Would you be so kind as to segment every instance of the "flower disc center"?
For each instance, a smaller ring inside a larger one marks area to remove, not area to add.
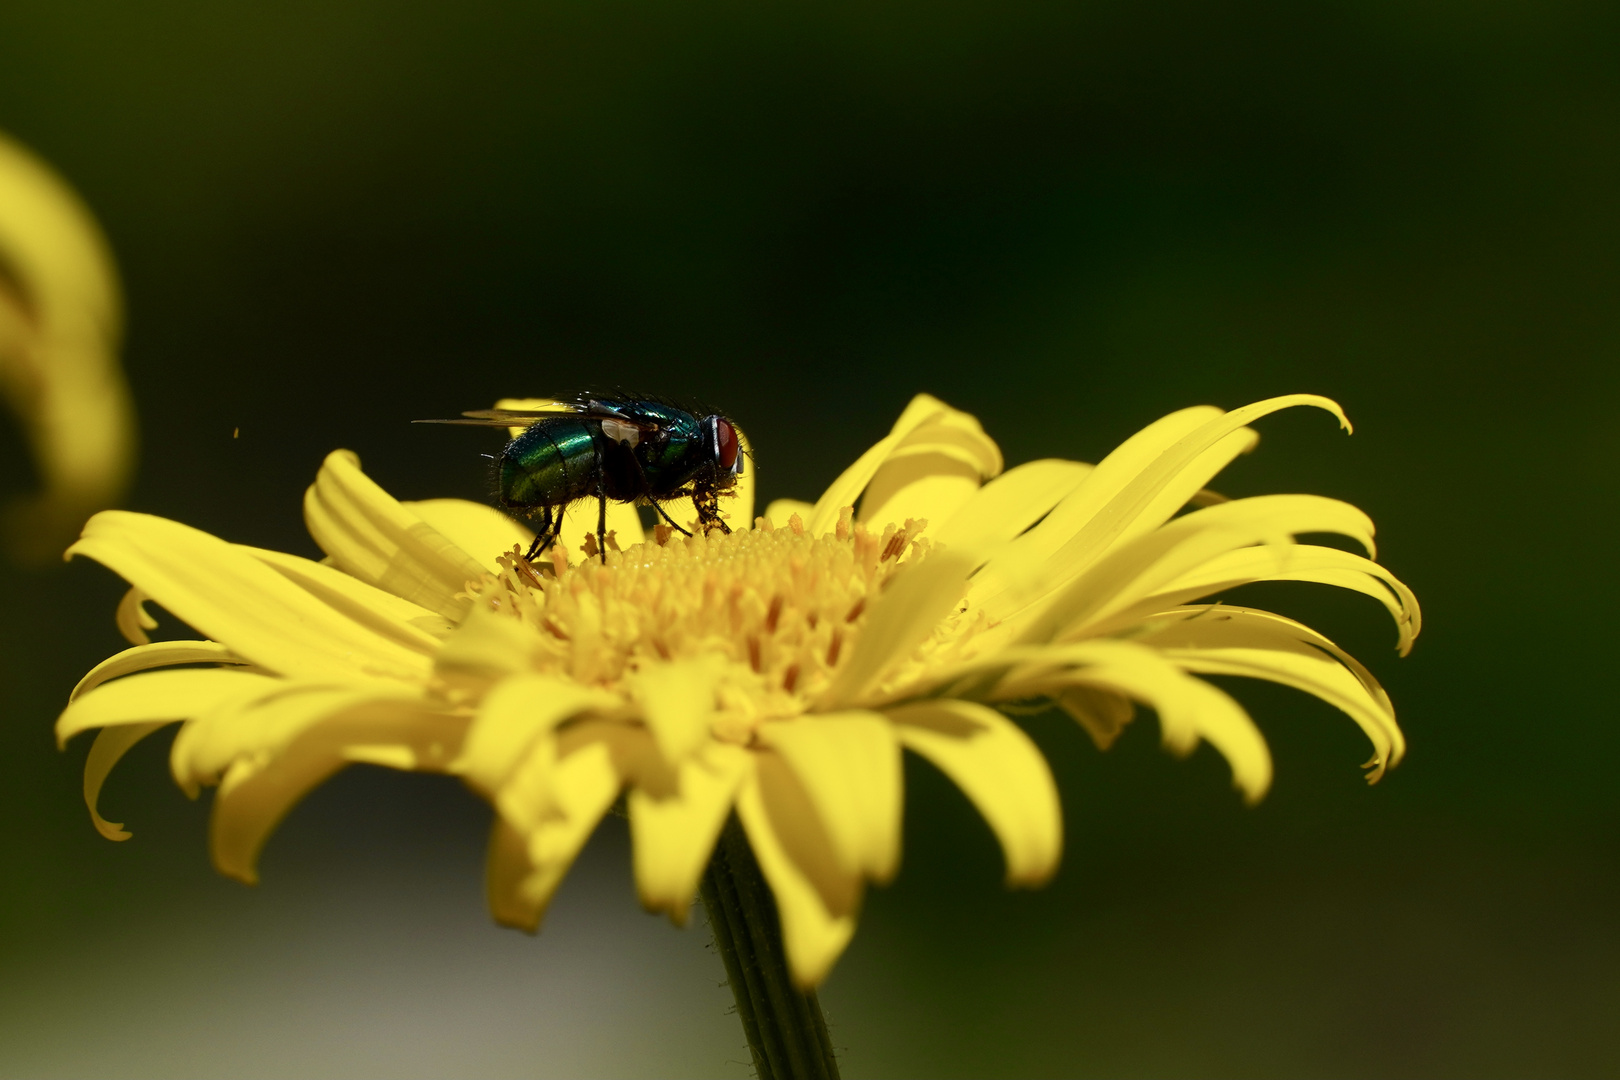
[[[758,720],[800,714],[821,693],[862,632],[869,600],[891,575],[920,556],[928,545],[915,539],[927,522],[912,520],[873,534],[846,507],[834,532],[812,536],[796,514],[783,529],[762,518],[754,530],[679,536],[662,529],[654,539],[573,566],[555,549],[549,564],[532,565],[516,553],[502,557],[499,583],[517,616],[534,631],[534,669],[613,690],[646,663],[701,657],[713,658],[723,669],[718,685],[717,737],[746,742]]]

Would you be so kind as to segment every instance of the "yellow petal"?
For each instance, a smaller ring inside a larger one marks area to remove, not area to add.
[[[1168,447],[1132,477],[1058,553],[1058,558],[1067,563],[1088,564],[1115,542],[1154,529],[1208,481],[1231,458],[1253,446],[1253,435],[1240,430],[1248,423],[1286,407],[1310,405],[1334,414],[1347,432],[1351,424],[1335,401],[1315,395],[1297,394],[1268,399],[1212,418]],[[1166,494],[1179,495],[1165,501]]]
[[[886,710],[902,745],[924,757],[946,774],[971,800],[999,840],[1006,860],[1006,879],[1008,886],[1035,886],[1047,881],[1057,868],[1062,846],[1062,821],[1056,788],[1049,767],[1035,745],[1019,728],[993,709],[970,701],[933,700],[900,706]]]
[[[147,632],[159,626],[156,620],[143,605],[148,598],[139,588],[131,587],[125,592],[116,609],[115,622],[121,634],[133,645],[144,645],[151,642]]]
[[[101,727],[187,719],[213,708],[223,701],[265,693],[275,688],[280,681],[268,675],[227,669],[190,669],[148,672],[109,682],[74,699],[57,719],[56,732],[59,747],[83,731]]]
[[[1107,751],[1134,717],[1134,706],[1128,698],[1120,694],[1087,686],[1070,686],[1054,696],[1056,703],[1085,729],[1099,749]]]
[[[877,475],[881,475],[887,465],[910,456],[944,454],[972,467],[983,478],[1000,474],[1004,463],[999,447],[984,431],[978,419],[969,413],[955,409],[936,400],[931,406],[925,402],[922,408],[931,410],[935,404],[942,407],[902,434],[884,466],[879,468]],[[919,395],[918,399],[927,399],[929,395]]]
[[[89,513],[117,500],[127,485],[134,462],[134,418],[129,392],[117,363],[122,317],[118,282],[106,242],[86,208],[60,177],[21,146],[0,134],[0,267],[0,389],[23,423],[43,486],[39,496],[13,504],[6,513],[9,545],[19,557],[30,560],[53,557]]]
[[[807,530],[815,536],[828,531],[836,524],[841,508],[855,504],[862,491],[908,436],[926,425],[941,431],[952,429],[961,434],[978,425],[976,419],[951,407],[927,394],[919,394],[911,401],[887,436],[872,447],[838,477],[817,502],[805,523]]]
[[[1224,756],[1232,770],[1234,784],[1250,803],[1260,800],[1269,786],[1272,773],[1270,754],[1263,739],[1242,707],[1218,688],[1188,675],[1160,651],[1135,642],[1096,640],[1034,651],[1043,659],[1029,662],[1023,671],[1011,672],[996,691],[997,697],[1008,701],[1055,694],[1072,685],[1094,687],[1121,693],[1154,709],[1159,717],[1165,746],[1178,754],[1190,753],[1202,737]]]
[[[558,761],[558,741],[554,732],[542,732],[532,740],[494,794],[491,800],[499,816],[524,837],[525,859],[530,863],[532,874],[534,864],[528,853],[530,836],[551,812],[553,796],[552,775]],[[543,910],[543,903],[537,902],[536,912]]]
[[[526,838],[498,813],[493,820],[486,862],[486,888],[492,916],[498,924],[533,932],[537,929],[543,913],[543,905],[530,899],[523,893],[522,884],[535,869],[528,858]]]
[[[613,697],[568,680],[535,673],[526,673],[503,679],[483,698],[452,770],[488,797],[499,791],[523,759],[536,738],[575,716],[613,703]]]
[[[894,664],[908,657],[932,632],[939,622],[957,607],[974,564],[972,556],[947,550],[936,550],[896,573],[868,609],[864,628],[849,657],[837,671],[820,705],[829,710],[859,702]]]
[[[929,517],[930,522],[940,522],[929,532],[937,543],[953,550],[988,553],[1016,537],[1038,521],[1078,486],[1093,469],[1091,465],[1057,459],[1043,459],[1018,466],[986,482],[953,514],[945,518]]]
[[[463,622],[443,643],[436,659],[436,674],[457,690],[471,697],[481,697],[489,685],[502,678],[532,671],[532,662],[538,644],[534,630],[512,614],[481,603],[474,606]]]
[[[980,478],[971,467],[944,455],[908,457],[900,461],[891,461],[873,482],[861,504],[860,520],[880,526],[889,523],[902,524],[908,519],[938,521],[952,517],[968,502],[980,487]]]
[[[81,679],[69,696],[70,703],[86,692],[112,679],[154,668],[177,665],[206,663],[239,665],[246,663],[224,646],[212,641],[166,641],[135,646],[118,653],[97,665]]]
[[[776,900],[791,974],[797,986],[807,991],[823,980],[854,932],[854,913],[860,898],[860,877],[843,873],[825,829],[792,771],[774,752],[766,751],[756,754],[756,773],[746,778],[738,794],[737,811],[753,851]]]
[[[257,880],[256,859],[269,833],[307,792],[349,762],[390,760],[400,768],[419,768],[435,754],[434,735],[440,732],[443,718],[425,706],[374,702],[359,704],[307,726],[304,737],[272,759],[246,758],[235,760],[222,781],[211,820],[211,848],[216,867],[221,873],[251,883]],[[402,752],[384,755],[376,750],[390,746]]]
[[[637,887],[642,904],[648,911],[665,911],[677,925],[684,925],[699,881],[735,799],[737,789],[752,766],[752,754],[737,746],[710,742],[701,752],[680,762],[676,790],[661,799],[638,787],[630,792],[628,800]]]
[[[624,724],[584,721],[559,734],[556,760],[547,771],[543,796],[543,814],[527,821],[526,852],[533,869],[519,888],[526,904],[532,905],[539,918],[574,860],[628,778],[638,773],[638,761],[651,749],[645,732]],[[506,813],[511,804],[503,799],[498,805]]]
[[[466,500],[446,498],[403,502],[403,506],[480,563],[485,570],[493,574],[501,572],[494,557],[510,552],[515,545],[526,551],[534,537],[532,530],[491,506]]]
[[[390,496],[361,471],[358,457],[348,450],[330,453],[305,497],[305,521],[312,537],[341,571],[457,622],[471,604],[465,595],[469,582],[478,582],[485,573],[482,563]]]
[[[1242,675],[1280,683],[1305,691],[1346,712],[1362,729],[1374,746],[1369,782],[1375,782],[1404,755],[1405,742],[1388,695],[1365,667],[1323,636],[1297,622],[1269,612],[1213,605],[1176,609],[1162,614],[1163,626],[1140,639],[1183,668],[1205,674]]]
[[[909,518],[942,521],[954,515],[979,487],[983,480],[1000,473],[1003,462],[999,448],[984,432],[975,417],[950,409],[917,426],[898,439],[868,484],[861,502],[859,520],[880,525],[891,522],[900,524]]]
[[[673,765],[686,757],[709,738],[709,729],[715,709],[715,686],[724,663],[712,654],[667,662],[647,661],[628,680],[644,719],[666,760]]]
[[[803,523],[809,520],[814,508],[810,503],[792,499],[776,499],[767,506],[763,516],[777,527],[786,527],[793,515],[797,514]]]
[[[1012,611],[1018,605],[1000,598],[1007,591],[1021,592],[1033,582],[1039,583],[1049,563],[1060,551],[1146,468],[1184,437],[1224,414],[1212,406],[1197,406],[1166,415],[1130,437],[1093,468],[1069,494],[1058,502],[1040,523],[1016,539],[976,576],[969,598],[976,607],[999,606]]]
[[[233,762],[221,781],[210,822],[210,849],[217,872],[249,885],[258,883],[257,859],[268,836],[297,801],[348,763],[340,758],[297,755],[263,764],[247,760]]]
[[[997,617],[1029,600],[1021,596],[1010,606],[996,594],[1025,592],[1033,585],[1036,596],[1050,594],[1093,565],[1111,549],[1156,528],[1234,455],[1252,445],[1252,437],[1240,432],[1246,424],[1269,413],[1296,405],[1313,405],[1333,413],[1347,430],[1350,424],[1335,402],[1315,395],[1293,395],[1270,399],[1226,413],[1206,407],[1184,410],[1165,418],[1126,442],[1099,465],[1092,475],[1029,536],[1040,538],[1013,546],[982,572],[971,599]]]
[[[77,733],[97,727],[103,728],[93,744],[85,767],[83,794],[95,827],[107,839],[122,840],[130,837],[121,824],[109,822],[100,815],[97,805],[100,790],[115,764],[137,741],[168,723],[204,713],[223,701],[262,693],[277,682],[268,676],[220,669],[203,669],[141,674],[107,683],[75,696],[56,722],[59,746]]]
[[[312,788],[352,761],[383,762],[403,769],[443,769],[445,758],[455,750],[465,720],[443,714],[434,704],[420,700],[371,698],[342,688],[286,686],[281,691],[250,703],[219,708],[183,728],[171,753],[171,768],[184,786],[202,781],[224,769],[211,817],[210,844],[216,868],[225,875],[250,883],[257,880],[256,861],[268,834]]]
[[[1179,471],[1172,473],[1161,488],[1147,500],[1145,505],[1118,533],[1112,542],[1098,554],[1104,554],[1163,525],[1204,491],[1205,485],[1236,458],[1252,450],[1258,441],[1258,433],[1249,428],[1241,428],[1225,435],[1191,458]]]
[[[332,566],[277,551],[236,545],[339,613],[383,637],[393,639],[410,650],[428,655],[437,650],[440,640],[451,629],[451,624],[440,615],[378,588],[368,585]]]
[[[1233,550],[1263,543],[1271,545],[1280,565],[1286,565],[1295,533],[1332,532],[1347,536],[1373,550],[1373,524],[1362,511],[1342,501],[1307,495],[1273,495],[1236,500],[1195,511],[1121,546],[1052,595],[1015,616],[1004,616],[1017,627],[1018,639],[1025,642],[1085,634],[1187,573]]]
[[[899,745],[891,725],[878,713],[854,711],[807,716],[761,725],[756,734],[761,744],[775,750],[795,775],[827,832],[843,874],[863,875],[881,883],[891,879],[898,868],[902,806],[902,778]]]
[[[625,781],[646,786],[663,796],[674,790],[675,774],[663,766],[646,728],[617,719],[582,717],[565,726],[536,736],[492,799],[498,811],[529,840],[531,857],[538,868],[546,862],[545,847],[535,848],[536,839],[547,826],[579,817],[580,808],[594,805],[596,785],[602,768],[612,773],[614,794]]]
[[[112,769],[127,751],[146,736],[174,721],[156,721],[152,722],[127,724],[104,728],[98,734],[87,757],[83,780],[83,795],[96,829],[109,840],[120,841],[130,838],[131,834],[119,823],[110,823],[100,815],[97,805],[100,791]]]
[[[175,781],[189,792],[217,781],[229,767],[245,760],[256,768],[293,752],[322,755],[338,762],[353,760],[391,760],[403,767],[442,767],[458,749],[467,721],[405,689],[381,697],[374,685],[337,686],[276,680],[271,690],[255,695],[224,700],[195,716],[179,733],[171,749],[170,762]],[[405,750],[406,763],[396,754],[377,753],[382,746]]]
[[[1257,581],[1300,581],[1329,585],[1363,593],[1383,604],[1397,624],[1399,653],[1406,656],[1421,630],[1421,610],[1415,595],[1403,582],[1379,564],[1350,552],[1313,545],[1296,545],[1289,548],[1251,547],[1230,551],[1185,572],[1117,617],[1134,622],[1153,612],[1166,610],[1193,600]]]
[[[210,639],[217,640],[254,665],[283,674],[344,680],[389,678],[420,684],[430,667],[426,653],[401,644],[397,636],[380,635],[371,622],[358,622],[311,595],[249,553],[204,532],[165,519],[121,511],[107,511],[93,517],[68,555],[83,555],[101,562]]]

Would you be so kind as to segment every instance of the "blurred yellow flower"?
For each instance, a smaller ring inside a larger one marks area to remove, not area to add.
[[[110,252],[91,215],[60,177],[19,145],[0,134],[0,390],[22,422],[32,447],[43,491],[7,509],[7,542],[16,556],[30,560],[52,557],[92,512],[116,500],[126,487],[133,468],[134,428],[130,395],[116,360],[121,330],[121,300]]]
[[[306,521],[327,563],[231,544],[173,521],[118,511],[97,515],[71,551],[101,561],[131,583],[119,620],[136,645],[92,670],[57,723],[59,739],[101,727],[86,767],[85,794],[93,812],[103,778],[129,745],[166,722],[184,718],[170,761],[186,791],[217,783],[211,846],[219,870],[250,882],[264,837],[294,802],[349,761],[455,773],[495,805],[489,895],[499,921],[532,928],[585,840],[621,792],[626,793],[636,879],[643,904],[683,921],[722,827],[734,811],[776,898],[792,976],[802,988],[819,983],[850,938],[865,882],[889,880],[899,865],[903,748],[933,762],[969,796],[1001,842],[1010,885],[1038,885],[1056,870],[1062,839],[1057,792],[1043,756],[999,708],[1056,702],[1106,747],[1143,703],[1158,713],[1165,745],[1184,754],[1205,738],[1224,755],[1245,798],[1259,799],[1272,777],[1267,746],[1240,705],[1196,674],[1246,675],[1294,686],[1342,708],[1371,739],[1373,780],[1404,751],[1389,699],[1364,667],[1310,628],[1270,612],[1193,601],[1252,581],[1293,580],[1335,585],[1373,596],[1395,616],[1402,653],[1420,629],[1411,591],[1368,557],[1293,541],[1296,534],[1339,533],[1372,551],[1372,522],[1352,505],[1306,494],[1222,500],[1204,490],[1211,477],[1257,441],[1247,424],[1284,406],[1313,405],[1345,418],[1333,401],[1299,394],[1232,410],[1185,408],[1142,430],[1096,466],[1044,459],[1003,472],[1001,454],[973,417],[924,395],[813,504],[776,503],[748,529],[691,537],[645,536],[632,507],[613,507],[609,556],[569,561],[561,545],[534,565],[520,557],[531,534],[489,507],[451,500],[399,504],[368,479],[350,452],[331,454],[305,500]],[[148,596],[211,640],[144,643]],[[751,472],[727,508],[735,522],[754,517]],[[564,526],[571,543],[594,529],[595,510]],[[106,836],[129,835],[95,815]]]

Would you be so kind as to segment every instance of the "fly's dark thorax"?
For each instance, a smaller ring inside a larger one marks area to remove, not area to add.
[[[609,499],[617,501],[632,501],[649,493],[645,467],[640,460],[637,452],[641,447],[633,447],[624,441],[619,441],[603,436],[601,452],[601,477],[602,493]]]
[[[642,470],[646,478],[646,493],[654,498],[667,498],[682,492],[706,470],[707,465],[700,440],[675,434],[664,440],[646,441],[639,447]]]

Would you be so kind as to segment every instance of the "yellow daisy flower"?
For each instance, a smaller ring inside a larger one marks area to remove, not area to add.
[[[1400,759],[1404,744],[1388,697],[1365,668],[1317,632],[1277,614],[1197,600],[1255,580],[1311,581],[1360,591],[1394,615],[1403,654],[1419,631],[1418,605],[1408,588],[1368,557],[1293,540],[1298,534],[1339,533],[1372,552],[1372,522],[1352,505],[1307,494],[1224,500],[1204,490],[1216,473],[1257,441],[1248,423],[1286,406],[1312,405],[1346,419],[1331,400],[1300,394],[1232,410],[1187,408],[1146,427],[1097,465],[1043,459],[1003,472],[1002,455],[975,418],[924,395],[814,503],[775,503],[755,521],[751,469],[730,499],[731,534],[645,535],[632,506],[611,506],[606,562],[595,558],[595,508],[565,523],[562,543],[532,565],[522,557],[531,533],[489,507],[452,500],[400,504],[364,475],[354,454],[333,452],[305,498],[305,522],[328,559],[320,562],[234,544],[169,520],[115,510],[95,516],[69,554],[97,559],[131,583],[118,620],[135,645],[89,672],[56,726],[60,740],[99,727],[85,770],[85,795],[98,829],[114,840],[129,835],[94,810],[102,780],[129,745],[167,722],[185,720],[170,754],[174,778],[189,792],[217,784],[210,843],[219,870],[250,882],[264,838],[293,803],[350,761],[457,774],[496,807],[488,886],[496,919],[531,929],[600,817],[624,794],[642,903],[681,923],[732,814],[774,895],[792,978],[801,989],[819,984],[850,938],[865,884],[891,879],[900,860],[902,750],[935,764],[969,796],[1001,842],[1009,885],[1039,885],[1056,870],[1062,839],[1057,791],[1043,756],[1001,708],[1055,702],[1106,747],[1142,703],[1157,712],[1166,746],[1184,754],[1205,738],[1224,755],[1245,798],[1259,799],[1272,777],[1267,746],[1241,706],[1198,674],[1247,675],[1299,688],[1342,708],[1372,741],[1371,780]],[[147,642],[147,597],[202,634],[203,640]]]
[[[121,300],[109,250],[87,209],[54,171],[0,133],[0,392],[24,423],[43,484],[41,495],[8,509],[8,543],[24,559],[49,557],[67,541],[89,513],[116,500],[127,484],[133,465],[133,413],[129,394],[116,361],[121,328]]]

